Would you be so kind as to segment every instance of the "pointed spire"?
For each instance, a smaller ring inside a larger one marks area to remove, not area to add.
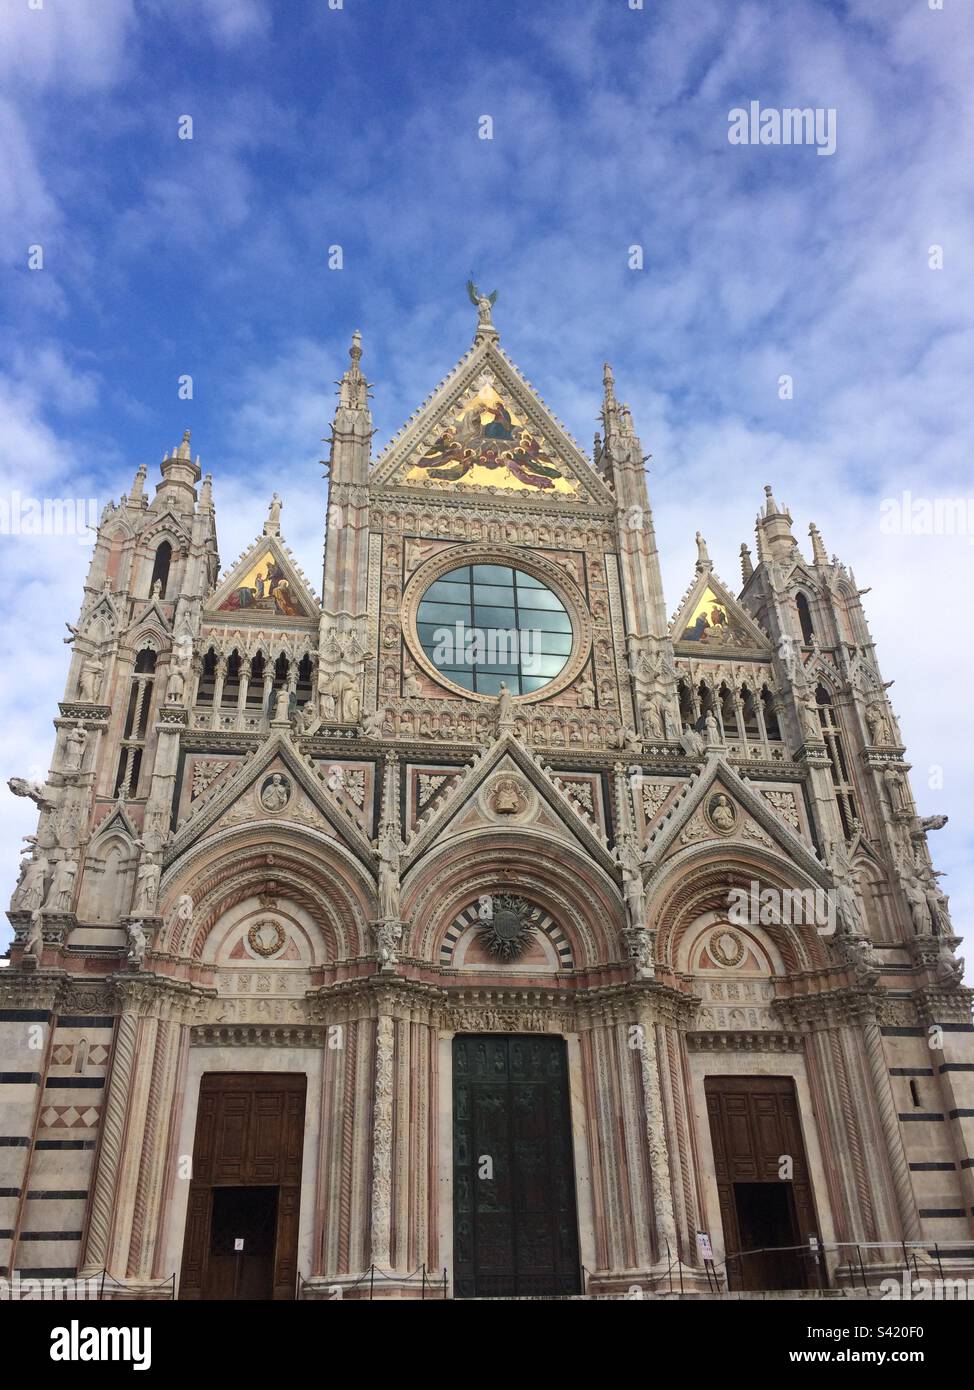
[[[808,528],[812,543],[813,563],[824,566],[828,564],[828,557],[820,532],[813,521]]]
[[[192,460],[192,455],[190,446],[191,436],[191,431],[187,429],[183,431],[182,441],[177,451],[179,459]]]
[[[129,496],[129,501],[139,507],[146,505],[146,501],[144,495],[144,487],[147,475],[147,468],[144,463],[138,467]]]
[[[699,574],[705,572],[710,572],[713,568],[712,562],[709,556],[706,543],[699,529],[695,534],[698,556],[696,564],[696,572]]]
[[[742,574],[742,580],[745,585],[753,573],[753,566],[750,551],[746,543],[742,543],[740,549],[740,554]]]
[[[800,558],[797,542],[791,530],[792,518],[787,509],[779,507],[774,498],[771,485],[766,485],[764,489],[765,495],[765,503],[763,513],[759,514],[758,523],[759,534],[765,542],[765,558],[783,562]]]
[[[199,506],[201,510],[211,510],[213,505],[212,494],[212,475],[208,473],[204,478],[201,490],[199,502]]]
[[[344,373],[339,384],[339,407],[355,410],[366,410],[368,406],[368,384],[360,368],[362,353],[362,336],[360,330],[354,330],[349,351],[350,365]]]

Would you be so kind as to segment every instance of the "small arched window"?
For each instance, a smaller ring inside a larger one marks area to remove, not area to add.
[[[155,587],[156,581],[160,582],[160,596],[165,597],[172,555],[172,546],[168,541],[164,541],[157,547],[152,574],[151,587]]]
[[[796,599],[796,605],[803,638],[806,644],[811,644],[814,633],[814,629],[809,604],[807,598],[803,592],[798,592]]]

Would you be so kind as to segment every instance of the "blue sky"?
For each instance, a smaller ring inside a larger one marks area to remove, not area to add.
[[[469,347],[475,316],[463,290],[468,273],[499,296],[495,317],[503,345],[587,450],[597,423],[603,360],[610,359],[646,449],[670,612],[690,581],[699,526],[722,577],[733,585],[766,481],[791,509],[804,544],[810,519],[856,574],[906,737],[921,811],[951,813],[933,844],[961,931],[972,909],[970,805],[974,767],[965,697],[974,672],[959,614],[971,568],[971,535],[890,536],[879,529],[883,498],[966,498],[971,492],[971,189],[964,173],[974,141],[970,10],[958,0],[790,0],[790,4],[671,0],[568,0],[504,3],[289,0],[50,0],[1,0],[0,22],[0,496],[117,498],[143,461],[156,479],[159,460],[187,428],[214,480],[221,555],[229,566],[260,527],[273,489],[284,495],[283,533],[308,575],[319,579],[325,498],[318,465],[351,330],[361,328],[380,447]],[[0,535],[10,585],[0,650],[0,772],[44,776],[67,659],[62,622],[76,617],[89,550],[72,538]],[[728,111],[749,104],[835,108],[837,149],[729,144]],[[32,807],[5,794],[0,802],[0,878],[14,884],[19,836],[33,829]],[[27,269],[30,245],[43,246],[44,269]],[[177,397],[181,375],[193,375],[193,401]],[[644,269],[628,268],[631,245],[643,246]],[[794,399],[779,399],[781,375],[794,377]],[[193,140],[177,138],[182,115],[193,117]],[[477,138],[481,116],[493,118],[493,140]],[[343,269],[328,269],[330,246],[342,246]],[[943,270],[929,268],[930,246],[943,247]]]

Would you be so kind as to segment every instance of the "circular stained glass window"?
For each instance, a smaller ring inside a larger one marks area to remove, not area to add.
[[[574,639],[568,611],[555,593],[530,574],[509,567],[486,564],[453,569],[431,584],[424,593],[417,611],[417,635],[427,657],[448,681],[481,695],[496,696],[503,682],[514,696],[537,691],[557,677],[569,660]]]

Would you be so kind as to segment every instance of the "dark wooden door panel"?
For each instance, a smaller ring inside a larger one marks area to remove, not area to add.
[[[208,1073],[202,1077],[180,1291],[180,1298],[294,1298],[297,1269],[297,1249],[306,1090],[304,1074]],[[233,1249],[231,1226],[246,1243],[243,1254]],[[229,1206],[230,1189],[243,1194]]]
[[[729,1257],[752,1248],[755,1242],[778,1246],[804,1244],[818,1229],[793,1080],[786,1077],[725,1077],[705,1079],[705,1093],[713,1147],[718,1196],[725,1249]],[[732,1288],[764,1288],[801,1287],[807,1278],[801,1256],[770,1253],[728,1260],[728,1282]],[[780,1178],[780,1160],[787,1155],[792,1161],[792,1180]]]

